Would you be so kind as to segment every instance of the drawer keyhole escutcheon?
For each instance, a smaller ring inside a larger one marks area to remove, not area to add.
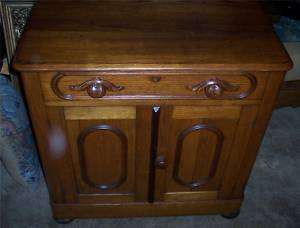
[[[90,80],[86,81],[81,84],[77,85],[73,85],[69,86],[69,88],[70,90],[79,91],[87,90],[88,95],[93,98],[101,98],[104,96],[105,96],[107,90],[110,91],[120,91],[124,89],[124,87],[122,86],[117,86],[110,82],[99,78],[97,78]]]
[[[154,76],[152,77],[151,78],[152,82],[158,83],[157,82],[161,81],[161,77],[159,76]]]

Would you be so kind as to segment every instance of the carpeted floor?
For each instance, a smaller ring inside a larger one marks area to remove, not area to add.
[[[300,227],[300,114],[300,108],[282,108],[274,112],[262,145],[260,151],[259,155],[246,190],[245,199],[240,216],[233,220],[227,220],[217,215],[201,216],[190,216],[147,218],[115,219],[103,219],[77,220],[67,225],[57,225],[52,219],[48,199],[47,191],[43,182],[33,191],[18,185],[9,177],[1,166],[1,227],[5,228],[40,227],[97,227],[106,228],[141,227],[145,228],[154,227],[172,228],[177,227],[252,227]]]

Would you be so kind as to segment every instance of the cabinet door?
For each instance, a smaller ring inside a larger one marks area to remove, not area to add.
[[[114,203],[140,201],[147,201],[148,193],[148,172],[150,153],[151,129],[151,108],[141,107],[124,107],[64,107],[64,114],[67,133],[78,195],[78,199],[80,203]]]
[[[155,201],[180,201],[211,200],[218,199],[223,185],[225,185],[224,180],[234,184],[230,178],[223,176],[227,173],[232,173],[232,170],[226,173],[226,166],[229,160],[238,159],[238,156],[233,156],[237,153],[242,154],[242,147],[241,142],[246,144],[245,139],[255,118],[257,110],[256,106],[198,106],[176,106],[172,107],[162,107],[160,114],[159,135],[156,159],[155,180]],[[237,169],[239,161],[236,161]]]

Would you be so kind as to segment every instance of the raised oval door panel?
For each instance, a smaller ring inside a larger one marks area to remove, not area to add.
[[[148,191],[147,187],[148,173],[143,169],[148,166],[149,160],[150,142],[151,138],[149,130],[149,126],[151,126],[151,109],[131,107],[66,107],[64,112],[67,123],[67,127],[77,187],[80,203],[96,202],[101,203],[112,203],[142,201],[147,201]],[[141,141],[141,145],[136,143]]]
[[[250,120],[245,124],[248,126],[243,125],[241,116],[244,111],[242,106],[208,106],[204,107],[182,106],[169,107],[161,107],[160,117],[159,138],[156,158],[155,185],[155,201],[164,201],[213,200],[218,198],[222,184],[227,163],[232,152],[235,140],[244,135],[236,135],[237,130],[242,127],[246,128],[251,126],[254,116],[250,116]]]

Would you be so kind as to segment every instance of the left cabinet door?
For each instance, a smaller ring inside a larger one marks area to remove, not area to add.
[[[147,202],[148,192],[148,171],[150,154],[151,126],[151,107],[118,106],[114,107],[103,106],[99,107],[64,107],[65,134],[69,145],[69,151],[72,162],[79,203],[111,203],[134,202],[138,201],[143,202]]]

